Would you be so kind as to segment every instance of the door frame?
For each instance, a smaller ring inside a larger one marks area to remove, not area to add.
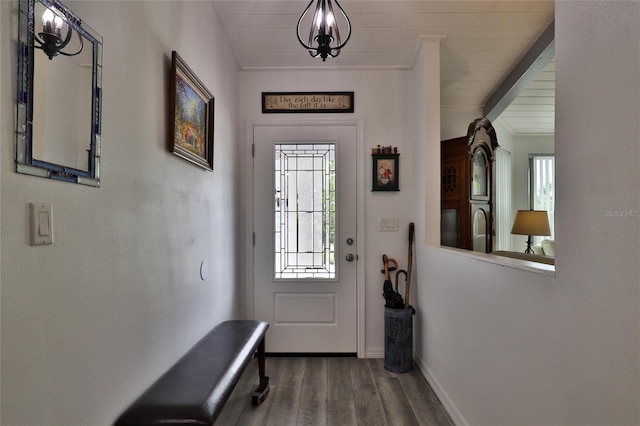
[[[356,259],[363,259],[356,262],[356,345],[358,358],[365,358],[365,305],[364,264],[366,244],[365,240],[364,207],[364,185],[365,180],[364,169],[364,123],[363,119],[339,120],[328,120],[271,120],[267,121],[259,120],[247,120],[245,127],[245,148],[243,156],[246,160],[245,165],[245,289],[246,315],[248,319],[254,319],[254,272],[253,267],[254,263],[253,238],[253,178],[253,162],[252,147],[254,139],[254,128],[259,127],[298,127],[323,125],[332,126],[356,126],[356,134],[356,238],[358,250],[356,254]]]

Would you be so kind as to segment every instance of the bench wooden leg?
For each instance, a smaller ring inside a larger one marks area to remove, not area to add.
[[[262,341],[259,343],[257,351],[258,351],[258,358],[259,378],[260,382],[257,389],[254,392],[252,396],[252,406],[258,406],[265,400],[268,395],[270,390],[269,379],[265,374],[265,338],[263,337]]]

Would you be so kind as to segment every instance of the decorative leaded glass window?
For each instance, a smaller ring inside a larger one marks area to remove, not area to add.
[[[336,202],[335,191],[336,175],[335,164],[336,156],[335,143],[323,143],[307,144],[275,144],[275,181],[274,196],[275,242],[274,279],[298,279],[302,278],[329,279],[336,279],[335,262]]]

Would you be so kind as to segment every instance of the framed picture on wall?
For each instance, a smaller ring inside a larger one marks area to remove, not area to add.
[[[195,74],[177,53],[173,50],[170,82],[171,86],[170,105],[170,148],[173,153],[209,171],[213,171],[213,153],[214,143],[213,139],[214,121],[214,97]]]
[[[373,155],[372,173],[372,191],[399,191],[399,154],[391,154],[387,155]]]

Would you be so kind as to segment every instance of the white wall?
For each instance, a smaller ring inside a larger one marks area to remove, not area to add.
[[[416,319],[421,341],[416,342],[417,359],[458,424],[639,424],[639,273],[638,258],[640,221],[636,212],[640,210],[638,161],[640,157],[637,118],[640,113],[638,91],[639,65],[638,34],[640,12],[638,2],[560,1],[556,3],[556,154],[558,182],[556,265],[555,276],[488,263],[482,256],[426,245],[417,248],[420,279],[418,308],[425,316]],[[426,195],[435,193],[437,183],[426,180]],[[436,142],[426,138],[427,152],[436,152]],[[620,217],[610,212],[624,212]]]
[[[102,164],[100,189],[16,174],[13,123],[15,92],[15,56],[12,41],[16,36],[17,1],[4,1],[0,2],[1,142],[0,186],[2,227],[0,232],[2,311],[2,424],[111,424],[122,410],[216,323],[240,314],[238,245],[239,219],[239,140],[237,108],[238,77],[235,63],[211,4],[204,2],[148,2],[114,1],[69,3],[104,39]],[[168,85],[171,50],[176,50],[215,96],[215,172],[209,173],[167,152]],[[28,247],[28,205],[31,201],[53,203],[54,246]],[[210,274],[204,282],[199,277],[200,262],[207,262]]]
[[[515,218],[517,210],[529,209],[529,154],[554,154],[554,136],[518,136],[514,138],[513,148],[511,152],[512,164],[512,218]],[[519,252],[525,252],[527,236],[517,235],[512,235],[512,246],[511,250]]]
[[[380,254],[387,250],[405,264],[406,238],[400,233],[394,238],[377,233],[376,217],[398,215],[401,227],[416,221],[415,356],[456,421],[461,424],[638,424],[639,218],[623,212],[640,210],[638,162],[638,3],[557,1],[556,37],[558,203],[557,273],[556,277],[492,264],[472,255],[438,247],[439,175],[439,139],[463,135],[477,111],[442,111],[442,131],[437,120],[438,53],[431,43],[424,45],[415,68],[409,71],[356,71],[241,73],[239,80],[217,22],[210,22],[210,4],[197,2],[82,2],[82,15],[105,39],[103,177],[100,190],[14,174],[13,102],[15,74],[12,44],[15,2],[0,2],[0,153],[2,336],[2,424],[110,424],[123,408],[214,323],[239,313],[239,236],[244,230],[240,212],[243,141],[236,128],[237,96],[240,92],[240,120],[260,119],[260,90],[355,90],[357,118],[364,119],[366,148],[379,144],[399,145],[401,156],[401,191],[396,194],[366,193],[367,354],[379,357],[383,346]],[[172,49],[178,50],[216,96],[216,171],[210,175],[165,152],[167,60]],[[52,201],[56,243],[51,247],[27,247],[27,204],[32,201]],[[206,259],[212,275],[205,283],[199,280],[198,265]]]
[[[404,98],[406,71],[395,70],[383,71],[280,71],[258,72],[248,71],[240,73],[240,108],[242,118],[248,122],[287,122],[317,120],[364,120],[364,173],[365,181],[361,182],[364,193],[364,204],[365,220],[363,241],[358,241],[359,246],[360,262],[365,261],[366,309],[365,353],[369,357],[383,357],[384,335],[382,284],[384,278],[380,271],[382,264],[381,256],[385,253],[398,260],[401,266],[406,264],[408,223],[417,219],[411,215],[416,182],[412,179],[414,172],[412,159],[414,142],[409,138],[405,125],[405,117],[414,113]],[[261,91],[354,91],[354,114],[261,114]],[[397,146],[400,154],[400,192],[371,192],[371,148],[379,144]],[[378,232],[378,217],[384,216],[399,217],[399,232]]]
[[[439,143],[441,136],[439,78],[439,41],[425,39],[420,48],[415,67],[409,70],[365,71],[305,71],[241,72],[240,81],[241,116],[249,122],[283,121],[301,119],[299,114],[261,114],[260,94],[265,91],[355,91],[355,114],[315,114],[302,119],[335,120],[364,119],[365,158],[364,187],[365,235],[366,241],[360,241],[360,261],[365,263],[366,308],[365,317],[365,356],[370,357],[384,357],[384,301],[382,295],[381,255],[385,253],[397,259],[402,268],[407,262],[407,239],[408,223],[412,221],[416,223],[416,244],[421,241],[423,247],[428,234],[426,229],[431,229],[431,235],[440,229],[439,217],[440,205],[439,200],[440,164]],[[371,161],[370,148],[379,144],[398,146],[400,154],[400,193],[370,192]],[[480,108],[465,108],[457,114],[449,109],[443,110],[443,120],[448,123],[448,138],[465,135],[469,123],[480,116]],[[399,233],[378,232],[378,217],[390,216],[399,218]],[[415,304],[419,293],[424,291],[415,256],[411,303]],[[424,193],[425,176],[429,182],[437,182],[436,191],[426,200]],[[421,142],[428,138],[436,142],[437,152],[427,151]],[[425,337],[418,327],[415,332],[417,340]],[[419,308],[415,318],[422,315]],[[439,236],[431,242],[440,241]]]
[[[529,154],[553,154],[555,150],[553,135],[514,135],[498,120],[493,124],[500,146],[511,152],[512,174],[512,210],[511,221],[515,217],[517,210],[529,209]],[[511,235],[511,251],[525,252],[527,236]]]
[[[407,262],[407,241],[408,223],[414,221],[416,225],[416,242],[425,242],[428,227],[432,233],[439,230],[439,201],[440,163],[439,144],[440,138],[439,41],[425,40],[420,49],[415,68],[408,70],[367,71],[304,71],[240,72],[240,115],[248,122],[282,122],[300,120],[364,120],[365,158],[364,206],[365,218],[365,242],[359,241],[360,262],[365,262],[366,310],[365,356],[384,357],[384,314],[382,292],[381,255],[386,254],[397,259],[402,268]],[[299,114],[261,114],[261,92],[274,91],[355,91],[355,114],[313,114],[303,117]],[[398,146],[400,154],[400,193],[371,192],[371,148],[379,144]],[[399,218],[399,233],[378,232],[378,217],[390,216]],[[479,109],[473,108],[468,111],[469,121],[450,128],[460,131],[449,137],[464,135],[469,123],[478,117]],[[412,280],[412,304],[423,289],[414,257],[414,276]],[[437,182],[436,191],[427,201],[424,196],[425,175],[432,182]],[[421,143],[426,137],[436,142],[437,152],[427,152]]]
[[[1,232],[4,226],[2,210],[2,176],[4,168],[2,163],[5,156],[4,150],[5,140],[7,133],[12,131],[9,129],[13,123],[6,123],[1,117],[11,117],[13,102],[12,102],[10,85],[4,83],[5,79],[9,79],[12,77],[11,66],[11,43],[7,43],[5,40],[11,40],[11,32],[12,26],[5,17],[8,12],[7,4],[0,4],[0,39],[0,424],[2,421],[2,415],[1,390],[3,381],[1,371],[2,361],[3,355],[1,350],[2,318],[4,315],[4,302],[2,298],[2,241]]]
[[[441,109],[441,140],[455,138],[467,135],[468,127],[474,120],[483,116],[482,109],[483,108],[471,106],[443,106]]]

